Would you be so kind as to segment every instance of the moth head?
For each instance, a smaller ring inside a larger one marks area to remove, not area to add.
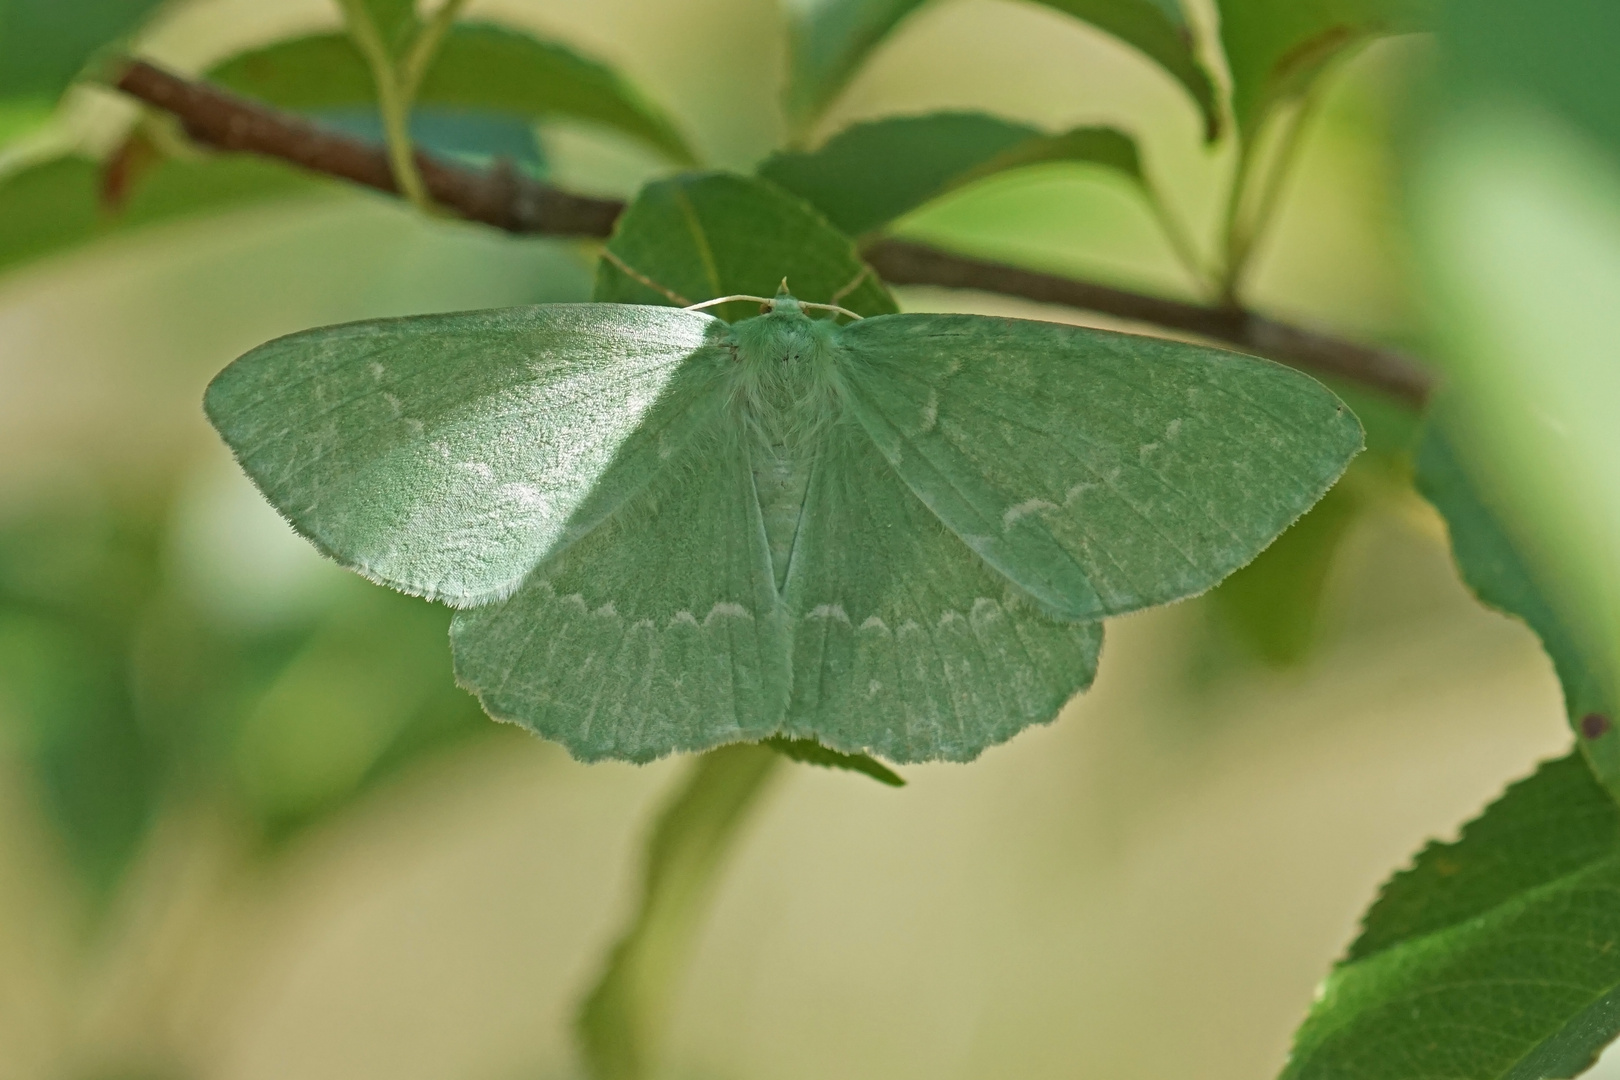
[[[800,313],[802,309],[800,302],[793,297],[789,291],[786,277],[784,277],[774,298],[761,304],[761,314],[770,314],[775,312]]]

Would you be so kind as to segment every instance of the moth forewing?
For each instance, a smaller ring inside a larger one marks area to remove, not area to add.
[[[578,532],[581,510],[602,511],[606,494],[637,470],[651,475],[691,430],[689,405],[706,391],[693,357],[712,359],[716,320],[704,314],[629,305],[570,304],[363,322],[293,334],[258,347],[230,365],[209,385],[206,412],[249,476],[295,528],[337,561],[395,589],[461,606],[489,602],[512,592],[530,570]]]
[[[1301,373],[1263,360],[1194,345],[1056,324],[968,315],[907,314],[872,318],[844,328],[841,340],[851,356],[856,411],[897,473],[945,525],[1031,594],[1041,597],[1054,588],[1052,563],[1043,559],[1047,540],[1063,550],[1083,575],[1089,596],[1074,588],[1068,595],[1092,615],[1119,614],[1201,593],[1253,558],[1327,491],[1362,445],[1359,422],[1328,389]]]

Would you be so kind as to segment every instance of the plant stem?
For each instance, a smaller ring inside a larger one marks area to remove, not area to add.
[[[338,0],[344,13],[349,34],[370,68],[377,96],[391,168],[400,191],[413,206],[424,212],[431,212],[433,204],[416,164],[409,128],[411,97],[403,84],[402,72],[396,67],[392,53],[363,0]]]
[[[1229,303],[1237,301],[1244,275],[1261,238],[1274,219],[1280,195],[1298,157],[1305,133],[1314,117],[1321,96],[1317,89],[1323,84],[1318,81],[1285,121],[1287,125],[1280,137],[1280,143],[1267,160],[1256,203],[1250,215],[1236,221],[1227,238],[1228,258],[1223,292]]]
[[[1283,121],[1286,125],[1266,163],[1257,199],[1250,214],[1241,214],[1250,191],[1251,172],[1261,156],[1259,137],[1245,140],[1229,197],[1225,228],[1227,256],[1222,288],[1223,301],[1230,306],[1240,306],[1241,284],[1257,246],[1274,219],[1281,193],[1297,161],[1306,133],[1320,108],[1334,68],[1345,63],[1355,50],[1345,48],[1312,81],[1309,88]],[[1275,116],[1263,120],[1263,126],[1270,126]]]
[[[1215,277],[1205,263],[1188,230],[1171,209],[1156,186],[1149,183],[1144,185],[1149,207],[1174,253],[1183,266],[1193,278],[1201,291],[1208,293],[1215,288]]]
[[[424,78],[452,25],[468,0],[446,0],[429,22],[418,32],[409,49],[399,74],[399,80],[406,102],[413,102]]]
[[[1224,262],[1220,272],[1220,301],[1225,306],[1233,308],[1240,306],[1237,283],[1242,271],[1240,260],[1236,257],[1237,237],[1244,198],[1256,157],[1256,140],[1240,133],[1239,140],[1238,159],[1233,170],[1222,227],[1224,247]]]
[[[785,758],[767,746],[740,743],[709,752],[694,762],[683,785],[661,812],[645,848],[641,903],[628,928],[613,948],[605,971],[584,1001],[575,1027],[587,1073],[595,1080],[641,1080],[652,1073],[679,977],[718,881],[719,872],[749,813]]]

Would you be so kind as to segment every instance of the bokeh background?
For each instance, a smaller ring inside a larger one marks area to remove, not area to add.
[[[579,766],[557,748],[487,720],[451,682],[445,612],[339,572],[294,537],[237,472],[198,407],[205,382],[236,354],[280,333],[356,318],[588,297],[592,251],[416,217],[380,198],[329,187],[238,211],[119,235],[0,275],[0,1078],[481,1079],[576,1076],[569,1031],[576,1000],[632,906],[638,840],[685,763]],[[1388,461],[1354,475],[1316,615],[1257,635],[1249,601],[1220,594],[1112,623],[1098,685],[1060,717],[965,766],[907,767],[905,790],[796,765],[776,784],[734,855],[672,1021],[669,1076],[722,1078],[1259,1077],[1275,1074],[1313,991],[1387,873],[1569,742],[1554,674],[1528,630],[1475,604],[1455,577],[1441,522],[1400,478],[1399,451],[1411,425],[1366,403]],[[897,113],[972,107],[1052,128],[1107,121],[1138,134],[1151,172],[1201,235],[1213,236],[1229,154],[1203,148],[1192,106],[1155,67],[1106,37],[1044,9],[1000,0],[949,0],[928,8],[886,46],[818,130]],[[1396,157],[1433,52],[1422,39],[1375,44],[1341,71],[1309,137],[1250,286],[1256,307],[1353,336],[1422,348],[1426,339]],[[709,165],[746,169],[779,143],[786,12],[772,0],[475,0],[469,11],[531,26],[615,65],[671,111]],[[1190,288],[1137,199],[1098,169],[1054,165],[981,184],[913,217],[901,232],[950,247],[1176,295]],[[201,0],[176,6],[141,51],[188,70],[288,31],[336,25],[328,0]],[[626,196],[661,163],[600,133],[557,126],[539,132],[550,176],[574,188]],[[900,293],[902,305],[1075,320],[1077,313],[920,288]],[[111,140],[130,110],[89,92],[70,106],[89,139]]]

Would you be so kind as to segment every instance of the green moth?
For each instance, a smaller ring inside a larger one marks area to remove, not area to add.
[[[457,677],[495,717],[520,723],[587,759],[636,760],[781,735],[898,761],[967,760],[1033,723],[1046,722],[1095,675],[1103,618],[1197,594],[1250,560],[1327,490],[1362,444],[1359,423],[1340,401],[1313,379],[1266,361],[1186,344],[1034,321],[966,315],[896,314],[866,317],[793,299],[784,289],[755,316],[730,325],[700,310],[610,303],[565,304],[364,322],[295,334],[256,348],[226,368],[207,389],[207,414],[269,500],[323,552],[377,582],[461,608],[450,631]]]

